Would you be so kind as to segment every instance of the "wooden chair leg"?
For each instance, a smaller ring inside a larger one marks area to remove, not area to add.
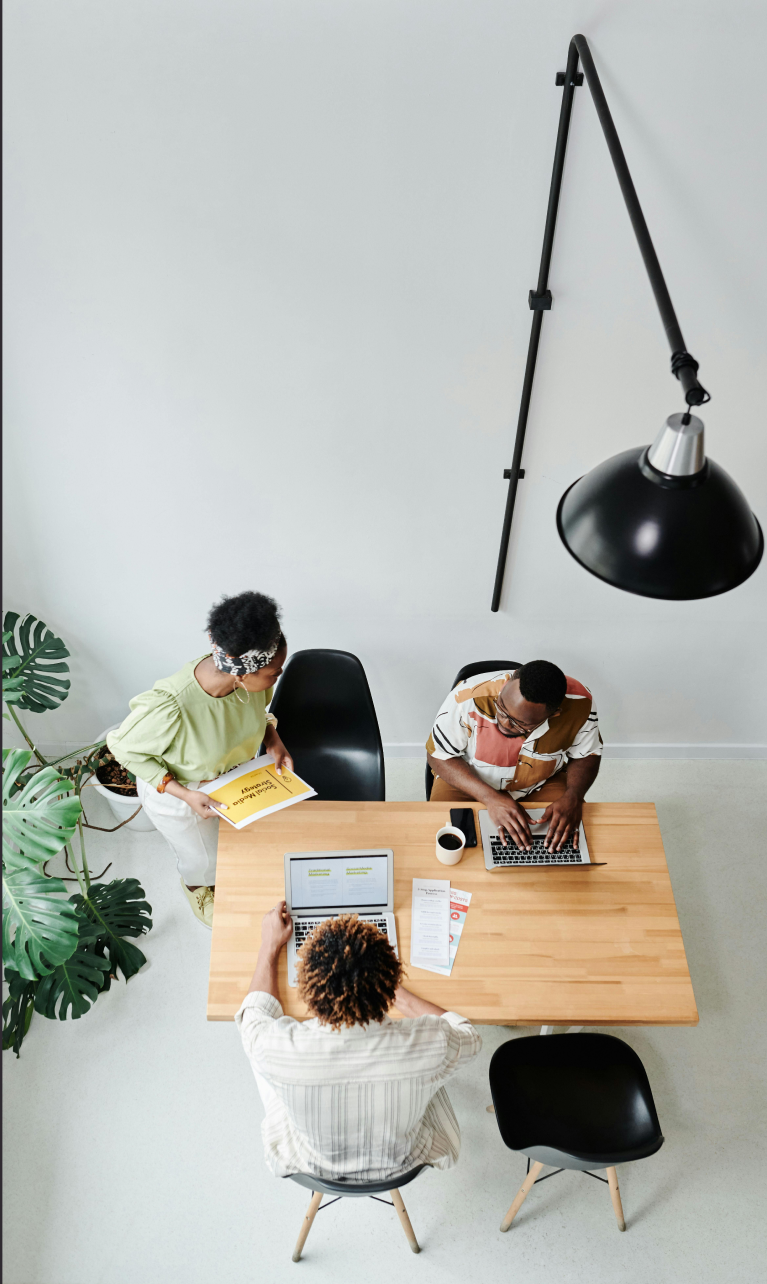
[[[625,1223],[617,1176],[616,1167],[607,1167],[606,1172],[613,1206],[619,1230],[625,1231]]]
[[[507,1232],[510,1227],[514,1218],[541,1171],[544,1165],[536,1160],[533,1164],[523,1184],[517,1194],[512,1204],[502,1222],[499,1229],[503,1232]]]
[[[420,1253],[420,1247],[416,1238],[403,1200],[399,1190],[394,1189],[390,1192],[392,1200],[400,1221],[405,1232],[411,1251],[415,1253]]]
[[[322,1192],[313,1192],[311,1201],[303,1222],[292,1258],[293,1262],[297,1262],[300,1260],[303,1248],[322,1199]]]

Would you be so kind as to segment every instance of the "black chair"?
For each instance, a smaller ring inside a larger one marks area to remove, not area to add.
[[[344,651],[328,649],[307,649],[295,653],[288,662],[276,689],[271,708],[279,723],[279,733],[293,759],[296,772],[316,790],[319,798],[329,800],[382,801],[386,798],[383,749],[375,709],[363,666],[357,657]]]
[[[390,1201],[378,1199],[381,1193],[391,1193],[391,1204],[395,1207],[411,1249],[415,1253],[421,1252],[405,1206],[398,1189],[414,1180],[427,1165],[421,1164],[398,1179],[367,1183],[355,1183],[347,1181],[332,1181],[317,1178],[308,1174],[289,1174],[292,1180],[314,1192],[291,1260],[298,1262],[316,1214],[320,1209],[321,1201],[324,1194],[336,1196],[324,1208],[344,1197],[371,1197],[385,1204]]]
[[[495,661],[469,663],[460,669],[451,686],[452,691],[460,683],[475,675],[485,672],[492,672],[506,669],[515,670],[521,667],[521,662]],[[427,761],[425,779],[426,801],[430,800],[434,780],[434,776]]]
[[[490,1066],[490,1088],[499,1129],[505,1145],[528,1156],[528,1174],[499,1228],[506,1232],[534,1183],[556,1174],[538,1177],[544,1165],[555,1165],[557,1172],[570,1168],[597,1177],[592,1170],[605,1168],[610,1191],[619,1230],[626,1230],[615,1165],[650,1156],[659,1150],[664,1141],[646,1072],[638,1055],[619,1038],[597,1033],[522,1037],[507,1042],[495,1051]]]

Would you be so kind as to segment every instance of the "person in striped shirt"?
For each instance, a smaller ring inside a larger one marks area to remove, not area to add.
[[[513,671],[482,673],[458,684],[441,706],[426,745],[427,759],[435,778],[430,800],[442,802],[479,801],[485,805],[504,842],[506,834],[524,848],[530,849],[530,831],[525,809],[517,802],[542,786],[549,779],[566,768],[566,782],[541,819],[549,822],[548,844],[557,851],[571,834],[576,844],[584,797],[597,777],[603,747],[596,712],[590,690],[549,661],[534,660]]]
[[[280,951],[290,938],[292,922],[284,900],[264,917],[258,959],[250,988],[235,1019],[266,1110],[262,1128],[266,1164],[277,1177],[300,1173],[331,1180],[376,1181],[399,1177],[421,1163],[445,1170],[456,1164],[460,1149],[460,1129],[444,1084],[481,1051],[481,1036],[466,1019],[415,996],[402,986],[402,966],[387,938],[375,925],[349,913],[325,920],[304,943],[299,954],[299,994],[309,1009],[309,1020],[299,1021],[285,1015],[279,1000],[277,966]],[[402,1019],[393,1019],[389,1012],[395,1005]]]

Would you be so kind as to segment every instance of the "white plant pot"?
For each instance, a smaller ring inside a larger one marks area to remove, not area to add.
[[[99,782],[94,774],[89,781],[88,788],[93,787],[107,802],[118,823],[126,820],[139,806],[139,800],[135,797],[124,797],[108,789]],[[124,828],[136,831],[150,831],[155,829],[154,823],[143,808],[138,813]],[[99,739],[105,739],[107,734],[116,728],[121,724],[115,724],[99,735]]]

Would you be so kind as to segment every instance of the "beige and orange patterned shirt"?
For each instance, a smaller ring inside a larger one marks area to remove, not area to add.
[[[463,757],[487,785],[509,792],[515,799],[524,797],[573,759],[602,754],[602,745],[597,716],[590,691],[575,679],[568,677],[566,695],[558,712],[546,720],[524,739],[507,737],[499,730],[496,719],[496,699],[512,674],[509,670],[477,675],[458,685],[448,696],[439,710],[425,748],[434,759],[446,761],[454,757]]]

